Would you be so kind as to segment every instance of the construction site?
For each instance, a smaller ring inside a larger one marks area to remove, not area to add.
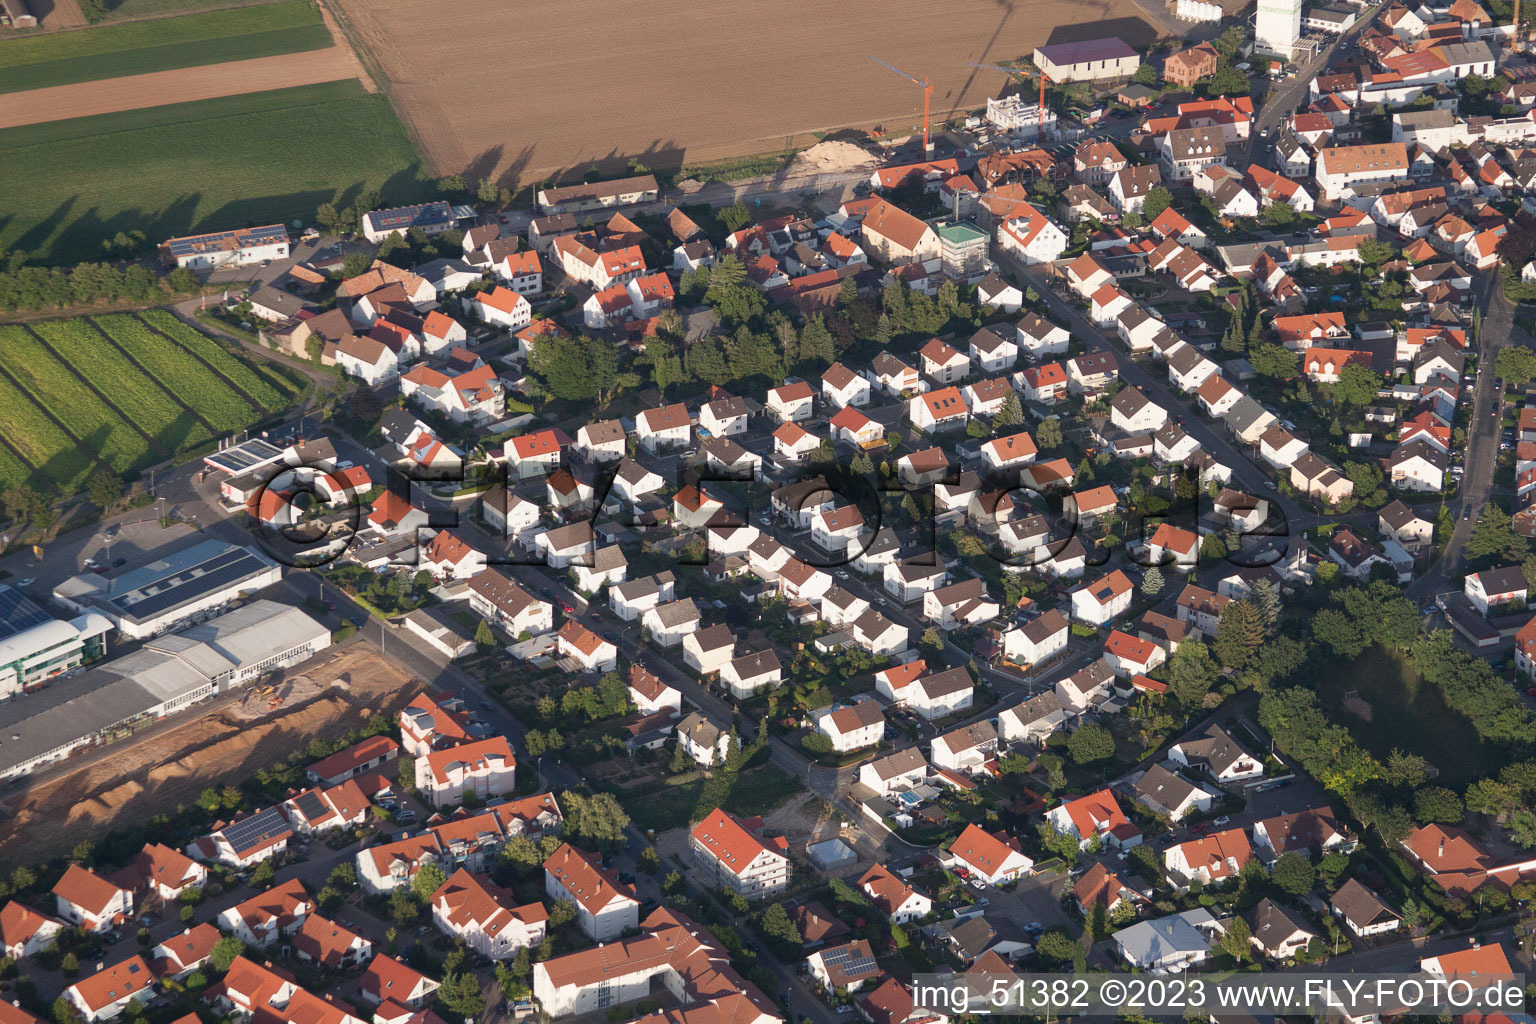
[[[260,768],[272,765],[315,740],[336,737],[364,724],[374,713],[395,713],[418,693],[424,685],[365,641],[356,640],[291,669],[276,683],[246,691],[238,701],[212,705],[205,714],[183,716],[167,727],[103,748],[89,748],[43,775],[22,781],[0,793],[0,859],[13,863],[38,861],[68,850],[123,822],[140,821],[194,801],[204,789],[227,783],[236,784]]]

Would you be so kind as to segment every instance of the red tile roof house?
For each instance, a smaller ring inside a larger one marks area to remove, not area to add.
[[[267,966],[261,966],[242,956],[234,961],[220,986],[210,991],[209,998],[217,1012],[226,1013],[233,1011],[242,1019],[302,1021],[312,1024],[365,1024],[348,1005],[319,997],[298,986],[293,976]],[[197,1024],[198,1017],[190,1015],[172,1024]],[[389,1024],[405,1024],[406,1016],[390,1019]]]
[[[77,865],[71,865],[53,888],[58,916],[67,922],[77,925],[87,932],[103,932],[131,917],[134,910],[134,899],[132,891]]]
[[[472,740],[468,728],[470,717],[459,699],[450,695],[437,695],[444,698],[441,704],[432,696],[424,693],[419,695],[398,714],[403,748],[412,757],[424,756],[434,750],[458,745]]]
[[[152,986],[157,979],[142,956],[135,955],[74,983],[64,990],[63,997],[76,1008],[86,1021],[94,1022],[118,1016],[131,1002],[141,1002],[155,995]]]
[[[908,885],[882,865],[877,864],[858,879],[858,886],[885,915],[895,924],[902,924],[908,921],[926,916],[932,909],[932,899]]]
[[[373,956],[372,942],[336,923],[316,915],[309,915],[291,942],[294,953],[299,959],[316,962],[332,970],[350,970],[361,966]]]
[[[214,945],[223,937],[218,929],[205,921],[163,941],[152,948],[150,954],[151,968],[158,978],[171,978],[179,980],[201,967],[210,958]]]
[[[114,882],[135,887],[147,886],[153,894],[166,901],[175,900],[185,889],[202,887],[207,882],[207,869],[181,852],[159,843],[149,843],[140,851],[133,864],[113,878]]]
[[[250,948],[266,948],[283,937],[293,935],[314,910],[314,903],[300,879],[293,878],[223,911],[216,920],[222,930],[239,938]]]
[[[4,954],[15,962],[46,949],[53,943],[57,933],[65,927],[64,923],[13,900],[0,909],[0,941],[4,941]]]
[[[441,984],[383,953],[375,956],[359,981],[359,993],[364,1000],[375,1005],[391,1002],[415,1009],[422,1009]]]
[[[587,853],[564,843],[544,862],[545,890],[551,900],[569,899],[577,907],[578,921],[584,933],[595,942],[608,942],[639,925],[639,903],[632,889],[602,868],[596,855]]]
[[[514,957],[518,949],[535,946],[542,942],[546,934],[548,914],[543,904],[538,902],[518,906],[510,892],[493,885],[484,875],[476,875],[460,868],[431,896],[433,921],[440,931],[464,943],[470,949],[493,960],[501,961]]]
[[[1085,848],[1095,835],[1100,836],[1106,844],[1125,849],[1141,844],[1142,832],[1126,818],[1113,794],[1106,788],[1093,793],[1058,805],[1047,812],[1047,819],[1059,832],[1076,837]]]
[[[1104,656],[1118,676],[1127,678],[1136,675],[1145,675],[1166,661],[1166,653],[1163,648],[1149,641],[1137,638],[1118,630],[1113,630],[1104,644]]]
[[[1033,861],[1019,850],[1017,840],[1003,832],[989,833],[976,824],[970,824],[953,842],[948,852],[948,858],[952,865],[965,868],[967,872],[992,885],[998,885],[1032,874]]]
[[[311,784],[336,785],[378,768],[397,758],[400,750],[399,743],[387,736],[375,736],[353,745],[309,766],[306,771]]]
[[[466,794],[473,793],[484,800],[510,792],[514,788],[516,760],[505,736],[495,736],[432,753],[416,761],[416,784],[428,804],[438,808],[450,807],[462,802]]]
[[[712,887],[725,886],[749,898],[762,898],[782,892],[787,886],[790,870],[786,841],[781,837],[762,837],[762,818],[740,818],[717,807],[690,830],[689,845],[693,861],[706,875]]]

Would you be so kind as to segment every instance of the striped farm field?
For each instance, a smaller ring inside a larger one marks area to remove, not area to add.
[[[56,358],[23,326],[0,326],[0,349],[6,352],[6,370],[38,403],[70,432],[88,452],[99,457],[118,473],[125,473],[157,461],[150,446],[139,433]]]
[[[25,483],[71,496],[81,490],[92,471],[102,465],[129,477],[167,460],[187,457],[219,436],[234,433],[286,408],[298,390],[282,370],[252,364],[169,315],[155,310],[143,316],[111,314],[0,327],[0,425],[0,491]]]
[[[137,317],[121,314],[99,316],[95,320],[131,358],[175,394],[189,407],[197,411],[216,430],[222,433],[237,431],[258,418],[258,412],[249,401],[228,385],[185,349],[152,329]]]
[[[40,407],[6,377],[0,374],[0,421],[5,422],[5,440],[31,463],[37,474],[37,481],[51,481],[68,493],[78,491],[94,464],[93,460],[47,417]]]
[[[209,365],[222,377],[228,380],[247,396],[268,411],[280,410],[286,406],[293,393],[290,389],[280,390],[266,377],[249,365],[239,360],[215,341],[162,310],[149,310],[141,316],[153,328],[170,337]]]
[[[212,440],[214,435],[196,416],[154,380],[137,367],[90,322],[83,319],[39,322],[32,328],[67,362],[164,450],[174,452]]]

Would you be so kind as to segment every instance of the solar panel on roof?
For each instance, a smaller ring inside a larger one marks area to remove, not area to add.
[[[21,592],[9,586],[0,585],[0,641],[51,621],[52,617],[34,603]]]
[[[204,461],[233,474],[238,474],[248,469],[274,461],[282,455],[282,450],[261,439],[252,439],[208,455]]]
[[[326,814],[326,809],[317,792],[312,790],[302,794],[295,800],[295,804],[308,821],[313,821],[317,820]]]
[[[873,970],[877,967],[876,961],[871,957],[854,948],[844,947],[823,954],[823,961],[829,968],[839,967],[847,974],[851,975]]]
[[[195,595],[210,592],[247,576],[259,574],[268,568],[268,563],[245,549],[236,548],[222,552],[207,560],[108,599],[110,604],[125,616],[143,620],[191,599]]]
[[[290,829],[286,820],[277,808],[270,807],[224,829],[222,834],[237,853],[256,848]]]

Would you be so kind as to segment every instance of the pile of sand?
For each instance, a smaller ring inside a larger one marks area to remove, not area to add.
[[[873,169],[878,163],[875,157],[857,145],[843,141],[824,141],[796,155],[787,168],[787,175],[792,177],[825,174],[835,174],[864,169]]]

